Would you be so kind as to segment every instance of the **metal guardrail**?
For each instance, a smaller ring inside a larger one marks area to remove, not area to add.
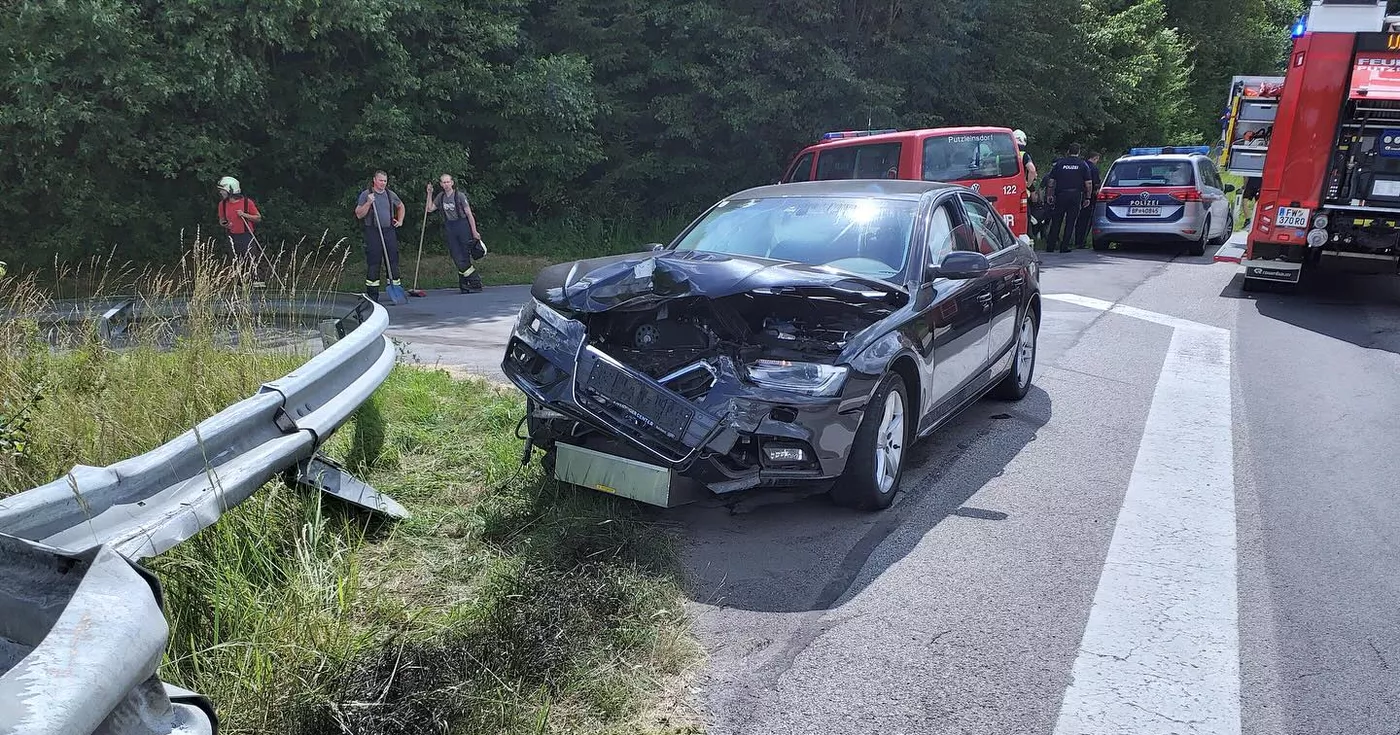
[[[318,455],[317,450],[383,382],[395,362],[395,349],[384,333],[388,320],[386,309],[359,296],[336,296],[316,299],[259,301],[257,312],[317,321],[328,347],[284,378],[264,384],[256,394],[230,406],[173,440],[149,452],[105,467],[76,466],[64,478],[0,500],[0,735],[213,733],[218,726],[212,706],[201,696],[159,682],[156,674],[168,636],[158,581],[135,562],[162,553],[209,525],[278,475],[396,518],[407,516],[403,508]],[[107,344],[127,325],[151,318],[171,318],[189,305],[179,302],[148,304],[122,300],[100,303],[67,302],[29,318],[47,325],[90,325]]]

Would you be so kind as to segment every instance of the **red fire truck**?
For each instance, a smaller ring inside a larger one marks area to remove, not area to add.
[[[1385,15],[1385,2],[1314,0],[1308,13],[1293,29],[1294,41],[1282,89],[1251,103],[1263,112],[1274,106],[1272,124],[1255,133],[1242,149],[1264,154],[1258,201],[1243,260],[1246,290],[1254,290],[1266,283],[1295,284],[1314,266],[1400,270],[1400,22]]]

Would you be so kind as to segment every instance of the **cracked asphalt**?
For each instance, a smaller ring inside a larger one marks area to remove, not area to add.
[[[1073,304],[1047,301],[1034,391],[1019,404],[982,401],[913,450],[899,500],[885,513],[865,514],[836,508],[819,495],[761,493],[656,513],[683,528],[694,626],[709,655],[692,697],[714,735],[809,733],[1053,733],[1072,675],[1172,335],[1169,326]],[[1238,584],[1239,730],[1248,735],[1394,733],[1400,724],[1400,511],[1400,280],[1392,276],[1321,276],[1300,294],[1243,294],[1233,265],[1147,250],[1044,255],[1043,291],[1100,299],[1231,331],[1234,474]],[[508,287],[466,296],[443,290],[391,310],[391,335],[402,341],[404,359],[475,372],[500,381],[499,358],[526,288]],[[1128,704],[1169,723],[1174,716],[1130,697]],[[1164,732],[1217,732],[1175,723]],[[1131,731],[1102,723],[1093,734]]]

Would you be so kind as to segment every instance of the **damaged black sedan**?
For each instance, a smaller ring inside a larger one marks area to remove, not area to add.
[[[987,200],[966,188],[935,183],[890,180],[812,182],[755,188],[733,195],[710,208],[671,243],[642,253],[585,260],[548,267],[538,275],[507,347],[502,370],[528,396],[528,443],[545,451],[545,464],[563,481],[664,506],[756,487],[825,482],[834,501],[859,508],[880,509],[890,505],[906,464],[909,443],[930,433],[985,394],[1014,401],[1028,394],[1034,370],[1040,309],[1036,256],[1025,241],[1016,239]]]

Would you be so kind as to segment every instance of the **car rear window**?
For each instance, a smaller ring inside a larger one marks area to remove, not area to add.
[[[896,142],[842,147],[820,151],[817,161],[816,180],[878,179],[897,178],[901,144]]]
[[[994,133],[932,136],[926,139],[923,146],[923,169],[922,178],[927,181],[949,182],[1017,176],[1020,172],[1019,154],[1011,135]]]
[[[1105,181],[1105,186],[1112,187],[1164,186],[1192,186],[1196,183],[1193,164],[1189,161],[1185,160],[1144,159],[1114,162]]]

